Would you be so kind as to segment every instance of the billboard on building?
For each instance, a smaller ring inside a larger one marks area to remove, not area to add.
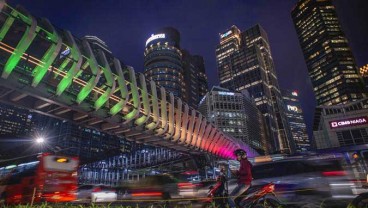
[[[368,123],[368,116],[362,116],[364,117],[347,118],[347,119],[332,121],[329,122],[331,130],[332,129],[345,127],[354,126],[363,125]]]

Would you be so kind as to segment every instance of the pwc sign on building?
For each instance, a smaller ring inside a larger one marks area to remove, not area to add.
[[[368,116],[362,116],[364,117],[359,117],[344,119],[343,120],[331,121],[329,122],[330,126],[331,129],[338,128],[354,126],[363,125],[368,123]]]

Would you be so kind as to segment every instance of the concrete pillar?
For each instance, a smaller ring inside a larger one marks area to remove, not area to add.
[[[159,149],[155,148],[155,163],[159,162],[158,161],[158,150]]]
[[[144,151],[143,156],[143,165],[146,165],[146,153]]]
[[[134,166],[132,167],[136,167],[137,165],[137,152],[135,152],[134,159]]]
[[[151,152],[147,152],[146,159],[147,160],[147,164],[150,164],[150,160]]]
[[[131,167],[132,165],[133,159],[133,155],[131,153],[130,157],[129,166],[127,167]]]

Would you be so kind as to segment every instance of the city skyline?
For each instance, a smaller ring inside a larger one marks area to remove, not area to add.
[[[0,0],[0,136],[0,177],[1,181],[0,204],[10,206],[17,204],[38,205],[42,203],[70,203],[85,207],[96,202],[117,206],[144,205],[154,206],[162,204],[174,206],[189,202],[188,206],[210,206],[218,202],[222,206],[232,205],[233,198],[237,207],[254,207],[270,205],[277,207],[345,207],[367,205],[368,196],[364,186],[367,180],[368,164],[368,86],[363,86],[358,71],[368,79],[367,42],[368,27],[362,14],[368,6],[347,3],[348,0],[288,0],[198,1],[120,1],[106,0],[49,2],[36,0],[31,3],[23,0]],[[332,2],[350,9],[344,13],[361,19],[336,16]],[[347,21],[350,26],[341,31],[337,19]],[[349,52],[352,39],[357,46],[354,55]],[[318,11],[312,3],[321,4]],[[260,187],[254,191],[250,186]],[[225,199],[218,201],[217,196]]]
[[[64,2],[53,2],[53,6],[44,1],[30,2],[13,0],[8,2],[13,5],[21,4],[34,15],[47,18],[58,27],[67,28],[79,37],[86,35],[95,35],[105,41],[115,56],[121,59],[125,64],[133,66],[138,72],[143,72],[143,57],[144,44],[152,31],[163,26],[173,26],[181,32],[182,38],[182,48],[190,50],[194,54],[204,55],[206,69],[210,85],[216,85],[218,81],[214,50],[219,39],[219,34],[234,24],[243,29],[260,23],[268,33],[276,67],[276,71],[282,88],[298,89],[301,96],[301,101],[308,129],[310,134],[315,103],[311,85],[307,75],[307,71],[292,22],[290,12],[297,1],[284,1],[276,3],[267,1],[247,2],[224,5],[220,2],[197,2],[195,9],[192,2],[149,3],[137,2],[130,3],[122,2],[111,2],[100,4],[96,1],[85,2],[79,1],[68,4]],[[364,46],[368,45],[364,38],[368,32],[367,26],[358,22],[365,19],[364,8],[367,8],[363,1],[345,2],[341,0],[335,1],[338,15],[353,51],[359,67],[368,62],[364,55]],[[358,26],[362,29],[358,31],[351,29]],[[62,13],[68,11],[67,19]],[[149,10],[159,10],[156,14]],[[85,10],[79,11],[82,6]],[[296,78],[290,82],[294,76]]]

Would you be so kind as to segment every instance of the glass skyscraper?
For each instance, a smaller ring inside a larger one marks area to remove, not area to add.
[[[304,56],[318,105],[333,105],[345,103],[367,97],[362,80],[358,73],[358,69],[344,33],[341,28],[336,12],[331,0],[300,0],[293,9],[291,14]]]
[[[303,152],[307,151],[311,149],[311,144],[309,139],[307,133],[306,125],[304,120],[303,113],[298,97],[299,96],[297,91],[287,90],[283,89],[285,90],[282,90],[283,99],[287,109],[286,114],[288,118],[289,124],[296,147],[296,151],[299,152]]]
[[[183,79],[184,81],[183,74],[182,53],[180,50],[180,33],[175,29],[171,27],[167,27],[159,30],[154,34],[149,37],[146,42],[146,48],[144,54],[144,74],[147,79],[153,80],[159,85],[163,87],[168,91],[172,92],[176,97],[182,97],[182,89],[184,88]]]
[[[111,135],[104,132],[99,131],[95,129],[89,128],[64,120],[57,119],[39,114],[36,114],[35,118],[37,122],[37,132],[41,135],[46,138],[48,144],[47,151],[59,151],[63,154],[68,155],[78,156],[82,163],[93,162],[108,157],[130,152],[132,144],[124,138],[115,135]]]
[[[34,139],[36,138],[35,131],[35,113],[31,112],[27,109],[15,107],[13,106],[1,103],[0,106],[0,158],[11,158],[19,155],[20,148],[24,154],[30,154],[37,150],[34,144]]]
[[[33,135],[35,129],[34,128],[34,117],[35,113],[33,113],[26,109],[14,107],[6,104],[0,104],[0,137],[26,137],[28,138],[35,135]]]
[[[0,104],[0,141],[2,144],[0,147],[0,158],[12,158],[20,156],[17,150],[22,149],[22,156],[34,154],[41,151],[51,152],[55,151],[66,155],[79,156],[82,163],[94,161],[108,156],[112,156],[124,153],[129,153],[133,145],[124,138],[112,135],[93,129],[74,124],[69,121],[54,118],[30,111],[31,110],[4,104]],[[41,145],[35,143],[35,139],[39,137],[45,138],[46,142]]]
[[[208,89],[207,77],[205,73],[204,60],[202,56],[196,55],[192,55],[186,50],[181,50],[183,55],[182,59],[183,67],[184,82],[183,95],[183,100],[187,102],[191,107],[197,108],[198,105],[201,98],[207,93]]]
[[[263,28],[259,25],[255,25],[242,33],[235,25],[225,32],[220,34],[220,43],[216,49],[216,54],[218,70],[220,82],[220,86],[235,91],[240,91],[246,89],[254,100],[257,106],[265,117],[268,128],[268,133],[270,140],[268,141],[270,148],[269,153],[275,152],[290,153],[294,153],[294,146],[290,130],[285,113],[285,109],[278,83],[267,35]]]
[[[204,60],[202,56],[195,55],[194,58],[194,62],[198,68],[198,89],[198,94],[199,100],[203,98],[208,91],[208,81],[205,69]]]
[[[258,109],[246,90],[239,92],[234,92],[227,89],[216,86],[214,86],[205,96],[201,101],[199,105],[199,111],[206,116],[207,120],[212,123],[224,133],[244,142],[261,153],[265,153],[268,149],[266,146],[266,135],[264,118],[262,114]]]
[[[144,65],[145,69],[144,74],[147,79],[155,81],[158,85],[163,87],[168,91],[172,92],[176,96],[184,101],[189,105],[196,109],[200,100],[208,90],[207,77],[205,73],[204,60],[202,56],[197,55],[193,55],[187,50],[180,48],[180,32],[171,27],[166,27],[151,35],[146,42],[146,49],[144,53]]]

